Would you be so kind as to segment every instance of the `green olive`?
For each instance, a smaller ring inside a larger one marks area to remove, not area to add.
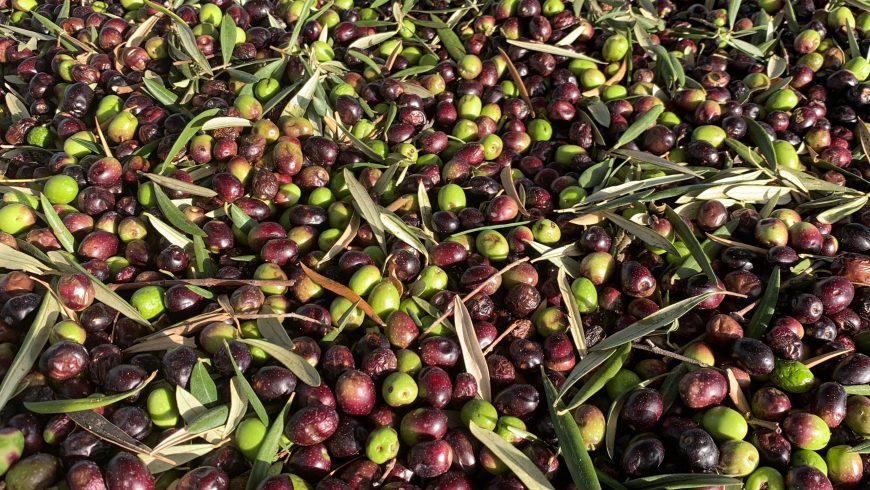
[[[605,42],[602,48],[602,60],[609,62],[614,62],[622,60],[628,52],[630,47],[628,40],[624,35],[617,33],[610,36]]]
[[[180,422],[180,415],[176,404],[176,400],[174,390],[166,386],[162,386],[155,389],[149,394],[146,405],[152,422],[156,427],[163,428],[175,427]]]
[[[461,409],[460,416],[464,425],[468,426],[472,422],[487,430],[491,430],[495,429],[498,419],[498,414],[495,407],[490,403],[480,398],[475,398],[466,402]]]
[[[741,440],[745,438],[748,432],[748,425],[745,418],[737,411],[728,407],[722,406],[714,406],[703,413],[701,420],[702,426],[707,430],[714,439],[718,441],[735,440]]]
[[[378,465],[384,464],[397,456],[400,448],[399,436],[396,430],[388,426],[386,427],[378,427],[369,434],[366,444],[366,457]]]
[[[257,418],[250,418],[242,421],[238,426],[234,434],[235,443],[239,450],[248,460],[253,461],[255,460],[260,447],[266,437],[267,427]]]
[[[131,297],[130,302],[146,320],[150,320],[162,314],[165,310],[164,296],[165,292],[163,288],[156,286],[146,286],[135,291]]]

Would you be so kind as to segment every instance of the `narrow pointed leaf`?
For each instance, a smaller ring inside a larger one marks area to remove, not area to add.
[[[759,338],[764,334],[775,311],[776,305],[778,300],[780,287],[780,266],[774,266],[772,270],[764,293],[755,310],[747,328],[747,336],[753,338]]]
[[[664,111],[664,105],[655,105],[635,120],[619,138],[612,148],[614,150],[636,139],[648,129],[654,125],[657,119]]]
[[[569,327],[574,344],[580,355],[581,359],[587,355],[587,348],[582,321],[577,303],[569,284],[565,270],[560,268],[557,277],[561,299],[565,305],[568,313]]]
[[[241,339],[241,341],[248,344],[259,348],[289,369],[304,383],[310,386],[319,386],[321,382],[320,376],[317,370],[308,363],[305,359],[294,352],[282,347],[263,340],[255,339]]]
[[[55,414],[71,412],[91,410],[108,406],[115,403],[122,401],[142,391],[156,376],[157,372],[155,371],[138,386],[131,390],[114,395],[102,395],[79,399],[61,400],[53,400],[32,402],[24,402],[24,406],[31,412],[42,414]]]
[[[385,325],[385,323],[365,300],[349,288],[327,277],[322,275],[301,263],[300,266],[308,277],[315,283],[323,288],[328,290],[353,302],[359,301],[359,308],[368,316],[373,320],[380,325]]]
[[[280,441],[283,434],[285,423],[285,419],[294,396],[291,396],[287,403],[276,417],[269,429],[259,448],[254,462],[253,467],[247,480],[246,490],[254,490],[259,484],[264,479],[268,476],[268,471],[278,451]]]
[[[609,212],[604,212],[603,214],[607,219],[637,238],[646,243],[654,247],[666,250],[670,253],[678,255],[679,253],[671,242],[666,238],[657,233],[650,228],[644,226],[627,219],[615,213]]]
[[[45,294],[38,310],[13,360],[0,383],[0,411],[4,408],[15,392],[24,376],[29,373],[39,356],[48,339],[49,334],[59,315],[59,305],[52,294]]]
[[[376,239],[384,252],[387,252],[386,241],[386,236],[378,207],[373,201],[365,188],[359,182],[349,169],[344,169],[344,176],[349,191],[353,198],[353,206],[366,222],[368,222]]]
[[[676,233],[681,239],[712,284],[717,284],[720,282],[713,268],[709,258],[703,249],[695,236],[683,220],[670,206],[666,206],[666,214]]]
[[[460,297],[456,296],[454,300],[454,309],[455,323],[458,338],[466,371],[472,375],[477,382],[479,393],[485,401],[491,401],[492,391],[488,366],[475,332],[471,316]]]
[[[601,488],[592,460],[588,453],[578,425],[570,413],[559,414],[558,412],[562,405],[557,399],[557,391],[542,369],[543,383],[551,418],[559,443],[564,461],[567,466],[575,485],[579,488],[597,490]]]
[[[160,186],[154,185],[154,191],[157,203],[162,213],[173,226],[187,234],[195,236],[206,237],[206,233],[196,225],[187,219],[183,212],[173,203],[165,193]]]
[[[606,383],[615,376],[623,366],[629,355],[631,350],[631,343],[625,343],[620,346],[615,348],[614,354],[605,361],[597,371],[581,387],[567,405],[567,410],[572,410],[583,404],[605,387]]]
[[[41,206],[47,222],[58,241],[65,250],[70,253],[75,253],[75,241],[73,236],[63,223],[60,217],[50,202],[42,192],[40,198]]]
[[[201,404],[208,405],[218,400],[218,396],[216,384],[209,374],[205,367],[204,361],[198,361],[194,366],[191,373],[190,382],[190,392]]]
[[[225,65],[230,63],[237,36],[235,23],[233,20],[232,16],[224,15],[221,22],[220,29],[220,40],[222,60]]]
[[[471,433],[513,472],[515,476],[529,488],[555,490],[550,482],[537,467],[525,454],[494,432],[481,427],[472,421],[469,427]]]
[[[590,350],[603,350],[618,346],[624,343],[633,341],[643,337],[662,327],[669,325],[690,311],[696,306],[711,296],[720,293],[708,292],[685,299],[665,307],[652,314],[613,334],[591,347]]]

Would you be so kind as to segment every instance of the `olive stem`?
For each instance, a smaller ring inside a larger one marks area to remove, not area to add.
[[[489,345],[483,351],[484,356],[488,355],[499,343],[519,326],[519,321],[514,321],[509,325],[507,329],[503,332]]]
[[[678,360],[702,367],[711,367],[707,364],[686,356],[665,350],[650,344],[648,340],[647,343],[634,343],[631,347]]]
[[[529,256],[522,259],[511,263],[510,263],[492,276],[486,279],[478,286],[470,292],[462,299],[463,303],[469,300],[486,287],[490,280],[494,278],[499,277],[513,268],[529,260]],[[444,321],[445,319],[453,314],[453,310],[448,308],[448,309],[432,322],[428,328],[423,331],[424,335],[429,333],[434,327]]]

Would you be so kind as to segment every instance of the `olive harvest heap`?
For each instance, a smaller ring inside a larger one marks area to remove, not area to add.
[[[870,489],[870,125],[870,0],[320,0],[0,0],[0,490],[459,490]]]

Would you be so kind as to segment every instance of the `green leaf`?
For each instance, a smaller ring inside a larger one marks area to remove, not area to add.
[[[219,108],[214,108],[203,111],[191,119],[179,135],[170,149],[165,160],[161,165],[160,169],[161,171],[170,166],[173,161],[178,154],[189,142],[201,128],[204,123],[215,116],[219,113]],[[153,3],[149,1],[148,3]]]
[[[201,404],[208,405],[218,400],[217,387],[205,367],[204,362],[200,360],[194,366],[191,373],[190,382],[190,392]]]
[[[392,235],[421,253],[425,260],[428,261],[428,251],[423,243],[422,243],[413,229],[400,218],[391,212],[384,210],[381,214],[381,221],[384,225],[385,231],[389,231]]]
[[[393,31],[391,32],[383,32],[374,34],[357,39],[348,46],[349,49],[354,49],[358,50],[363,49],[368,49],[374,46],[376,46],[396,36],[397,32]]]
[[[173,92],[169,90],[161,83],[155,79],[147,77],[143,77],[142,80],[143,85],[146,92],[163,105],[170,106],[176,104],[178,100],[178,96]]]
[[[222,438],[227,438],[231,437],[236,428],[244,418],[247,411],[248,403],[246,392],[240,387],[239,376],[234,376],[229,380],[230,406],[227,421],[222,432]]]
[[[192,434],[199,434],[219,427],[225,423],[229,415],[229,406],[225,404],[207,410],[197,416],[186,426],[186,430]]]
[[[89,410],[68,413],[69,417],[80,427],[101,439],[137,454],[148,454],[152,452],[151,448],[132,437],[123,430],[95,411]]]
[[[0,382],[0,411],[4,408],[18,388],[20,383],[33,367],[48,339],[49,334],[59,315],[59,306],[53,295],[45,293],[39,309],[26,333],[12,362]]]
[[[71,8],[71,0],[64,0],[61,9],[58,14],[57,19],[59,21],[63,20],[69,17]]]
[[[601,64],[601,61],[576,51],[552,45],[541,43],[507,39],[508,44],[514,45],[528,50],[551,54],[555,56],[560,56],[572,59],[581,59]]]
[[[603,216],[630,234],[636,237],[642,241],[656,248],[663,249],[670,253],[678,255],[679,253],[672,243],[666,238],[647,227],[643,226],[612,212],[603,212]]]
[[[677,270],[675,277],[679,279],[685,279],[692,275],[702,272],[702,268],[698,263],[693,255],[690,255]],[[707,239],[700,245],[706,257],[717,257],[724,246],[712,240]],[[722,238],[729,238],[737,228],[739,224],[737,220],[732,220],[716,230],[711,235]]]
[[[870,396],[870,385],[865,384],[863,385],[858,385],[844,386],[845,392],[849,395],[855,395]]]
[[[595,467],[589,455],[578,425],[570,413],[558,414],[562,404],[557,399],[557,393],[555,388],[544,372],[542,367],[541,371],[550,414],[562,454],[565,463],[577,488],[594,490],[602,488],[595,471]]]
[[[291,396],[270,427],[259,447],[254,463],[246,484],[246,490],[254,490],[260,483],[264,479],[268,476],[268,471],[278,451],[280,441],[283,435],[285,423],[285,419],[293,399],[293,396]]]
[[[748,131],[751,138],[758,147],[767,162],[768,166],[771,170],[775,170],[778,164],[778,162],[772,142],[769,136],[759,124],[754,120],[747,118]]]
[[[194,285],[188,284],[184,286],[189,290],[201,296],[206,299],[214,299],[216,294],[204,288]]]
[[[582,321],[577,303],[568,281],[565,269],[560,268],[557,275],[557,280],[560,292],[561,299],[567,310],[569,323],[569,329],[570,333],[581,359],[587,355],[587,346]]]
[[[748,325],[746,335],[752,338],[759,338],[764,334],[775,311],[776,305],[778,300],[780,287],[780,266],[774,266],[771,272],[766,289],[758,304]]]
[[[220,37],[221,53],[223,62],[226,66],[230,63],[235,44],[237,38],[235,22],[234,22],[232,17],[228,15],[224,15],[220,27]]]
[[[492,390],[488,365],[475,332],[473,321],[468,310],[458,295],[454,297],[454,307],[455,327],[464,362],[465,370],[475,378],[480,396],[487,401],[492,401]]]
[[[657,119],[664,111],[664,105],[655,105],[635,120],[619,138],[612,148],[614,150],[634,140],[655,124]]]
[[[10,270],[15,270],[27,272],[35,274],[41,274],[51,269],[32,256],[28,255],[5,244],[0,243],[0,268]]]
[[[208,235],[196,225],[187,219],[183,212],[174,204],[159,186],[154,186],[154,191],[158,206],[162,213],[173,226],[182,231],[190,235],[204,237]]]
[[[534,489],[543,489],[556,490],[538,468],[527,456],[496,433],[481,427],[472,421],[469,427],[471,433],[513,472],[515,476],[529,488]]]
[[[229,357],[236,375],[235,379],[238,380],[242,390],[246,394],[247,399],[257,416],[264,426],[269,424],[269,420],[268,415],[260,399],[248,381],[244,376],[234,359],[230,355]],[[223,345],[227,345],[226,340]]]
[[[155,378],[157,373],[155,371],[134,389],[121,393],[113,395],[102,395],[79,399],[41,401],[33,402],[24,402],[24,405],[29,411],[40,414],[56,414],[90,410],[105,407],[124,400],[140,392]]]
[[[291,339],[284,328],[281,322],[278,318],[259,318],[257,321],[257,328],[264,339],[288,349],[292,349],[294,345]],[[264,306],[261,313],[269,314],[273,313],[269,306]]]
[[[702,175],[680,164],[674,163],[662,158],[647,152],[627,149],[619,149],[613,153],[644,163],[647,163],[680,173],[694,177],[702,177]]]
[[[177,191],[186,193],[191,195],[209,198],[217,196],[217,194],[214,190],[201,186],[182,181],[174,178],[152,173],[143,173],[142,175],[160,186]]]
[[[234,204],[230,204],[229,211],[230,218],[234,226],[240,229],[243,233],[247,234],[254,225],[256,225],[256,221],[249,216],[236,205]]]
[[[720,282],[713,268],[709,258],[705,253],[700,244],[695,236],[683,220],[670,206],[666,206],[666,214],[675,231],[689,250],[695,260],[700,266],[712,284],[717,284]]]
[[[696,306],[711,296],[721,293],[713,292],[709,292],[685,299],[665,307],[650,315],[607,337],[590,348],[591,351],[605,350],[643,337],[662,327],[669,325],[690,311]]]
[[[458,37],[451,28],[447,27],[445,28],[437,29],[436,32],[442,44],[450,56],[455,62],[459,62],[467,54],[464,46]],[[433,21],[437,20],[437,16],[431,15]]]
[[[730,45],[748,55],[757,59],[765,57],[765,52],[758,47],[748,42],[733,37],[728,40],[728,42]]]
[[[315,2],[314,0],[305,0],[305,1],[301,8],[299,17],[295,23],[288,46],[296,46],[298,38],[301,32],[301,28],[307,20],[307,18],[312,10]]]
[[[45,195],[40,192],[40,197],[41,205],[46,221],[60,244],[68,252],[75,253],[75,241],[73,236],[64,224],[52,205]]]
[[[630,480],[624,483],[625,487],[629,489],[656,490],[683,489],[695,488],[709,486],[735,486],[742,487],[742,481],[734,478],[720,475],[709,475],[688,473],[686,474],[674,474],[658,475]]]
[[[152,227],[166,240],[170,243],[178,246],[182,248],[186,248],[192,244],[191,240],[172,226],[161,220],[157,217],[145,211],[141,216],[147,218]]]
[[[138,457],[144,461],[151,475],[155,475],[169,471],[185,464],[195,459],[206,455],[218,447],[212,444],[202,443],[198,444],[184,444],[160,449],[160,456],[169,460],[171,463],[162,461],[148,454],[142,454]]]
[[[617,351],[617,347],[606,350],[596,351],[590,352],[577,363],[567,377],[560,388],[561,394],[565,393],[581,379],[610,358]]]
[[[107,287],[104,283],[94,276],[76,262],[75,258],[71,254],[58,252],[52,252],[48,254],[56,265],[60,265],[59,261],[66,265],[67,270],[73,269],[77,272],[86,274],[94,287],[96,300],[103,303],[126,317],[131,319],[144,326],[150,327],[150,323],[142,317],[138,310],[132,307],[129,303]]]
[[[263,340],[255,339],[241,339],[241,341],[248,344],[259,348],[289,369],[295,374],[300,381],[310,386],[320,386],[321,382],[320,376],[317,370],[308,363],[305,359],[294,352],[275,344]]]
[[[609,357],[595,373],[593,377],[592,375],[577,392],[568,404],[566,410],[572,410],[583,404],[605,387],[606,383],[615,376],[623,366],[631,351],[631,343],[627,342],[613,349],[613,355]],[[602,352],[611,352],[609,350]]]
[[[343,174],[349,191],[353,199],[352,203],[355,209],[370,226],[375,237],[382,250],[386,253],[387,249],[386,236],[381,218],[381,213],[378,206],[374,203],[367,191],[359,182],[349,169],[344,169]]]
[[[160,5],[149,0],[145,0],[146,5],[165,14],[172,19],[176,35],[185,52],[207,75],[212,76],[213,74],[211,67],[208,61],[199,49],[196,42],[196,38],[188,24],[172,11]]]
[[[288,102],[282,112],[283,115],[289,115],[295,117],[301,117],[305,116],[306,112],[314,97],[315,92],[318,86],[321,82],[319,69],[311,73],[310,77],[300,89]]]
[[[210,258],[202,237],[194,235],[193,239],[194,257],[196,277],[200,278],[207,277],[212,277],[214,273],[214,265]]]
[[[867,454],[870,453],[870,439],[868,439],[863,442],[852,447],[849,451],[851,453]]]
[[[856,199],[850,199],[846,198],[844,203],[821,212],[817,215],[817,219],[822,223],[832,224],[837,222],[844,218],[853,214],[862,208],[868,202],[868,198],[866,195]]]

